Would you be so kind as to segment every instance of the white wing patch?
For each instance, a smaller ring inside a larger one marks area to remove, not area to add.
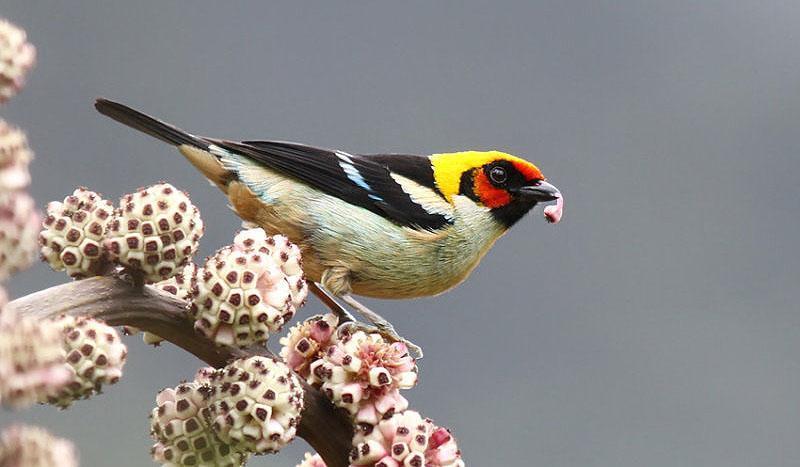
[[[414,202],[431,214],[443,215],[449,221],[453,221],[454,215],[453,206],[433,190],[420,184],[415,181],[395,173],[389,173],[393,179],[409,197]]]
[[[373,193],[374,192],[355,166],[352,160],[352,156],[342,151],[336,151],[335,153],[339,161],[339,165],[342,169],[350,181],[366,191],[367,191],[368,197],[376,201],[382,201],[381,197]]]

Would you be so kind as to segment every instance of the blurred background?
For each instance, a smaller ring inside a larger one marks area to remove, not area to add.
[[[190,192],[208,224],[200,249],[203,256],[230,241],[239,224],[224,200],[174,149],[99,116],[91,106],[96,95],[114,98],[200,134],[238,139],[285,139],[360,152],[437,152],[464,149],[502,149],[534,161],[566,196],[564,222],[548,226],[537,209],[502,238],[467,282],[443,296],[413,301],[367,301],[425,350],[420,385],[408,393],[413,407],[454,430],[469,466],[800,466],[800,224],[798,191],[800,131],[800,4],[793,2],[710,1],[478,2],[243,2],[223,8],[219,1],[53,1],[1,0],[0,13],[26,29],[40,56],[26,89],[1,110],[3,117],[26,130],[35,153],[32,192],[41,206],[83,184],[112,198],[163,178]],[[191,377],[200,362],[169,344],[153,350],[132,336],[125,378],[104,394],[62,413],[49,406],[18,413],[0,412],[0,426],[19,418],[40,423],[78,442],[84,466],[150,466],[147,416],[159,389]],[[10,294],[18,296],[67,280],[40,263],[9,282]],[[300,440],[278,455],[254,459],[250,465],[293,466],[308,447]],[[321,304],[311,300],[300,316],[322,312]]]

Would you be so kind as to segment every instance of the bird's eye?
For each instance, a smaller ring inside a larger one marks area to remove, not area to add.
[[[497,184],[501,184],[505,183],[508,177],[506,170],[502,167],[498,166],[494,166],[490,171],[489,175],[492,181]]]

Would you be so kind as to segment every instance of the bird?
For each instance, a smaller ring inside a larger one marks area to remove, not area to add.
[[[496,241],[539,203],[557,202],[545,208],[545,218],[553,224],[561,220],[564,199],[558,189],[547,181],[538,167],[525,159],[497,150],[482,151],[472,150],[425,155],[405,154],[360,154],[277,140],[236,141],[194,135],[120,103],[98,97],[94,105],[101,114],[173,146],[213,184],[226,194],[232,208],[245,222],[262,227],[268,234],[284,234],[301,249],[304,273],[329,305],[335,296],[352,307],[387,336],[402,341],[390,323],[358,301],[353,295],[385,299],[406,299],[437,295],[456,287],[467,278]],[[421,357],[421,349],[405,340]],[[351,317],[342,306],[338,311]]]

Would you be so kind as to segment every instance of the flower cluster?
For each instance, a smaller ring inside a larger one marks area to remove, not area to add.
[[[15,408],[21,408],[32,404],[62,389],[70,381],[70,372],[65,363],[65,355],[61,330],[58,325],[50,321],[41,321],[17,315],[12,309],[7,308],[0,310],[0,404]]]
[[[54,435],[39,427],[24,425],[11,425],[0,433],[0,466],[15,467],[77,467],[78,463],[76,450],[72,442]]]
[[[221,345],[241,347],[266,343],[270,333],[278,330],[293,317],[298,306],[303,304],[308,289],[300,267],[299,249],[280,236],[268,237],[262,229],[249,229],[238,234],[233,245],[219,250],[207,260],[198,276],[196,291],[191,308],[191,313],[198,331]]]
[[[24,85],[27,72],[35,65],[36,54],[35,47],[27,41],[27,37],[25,31],[5,19],[0,18],[0,104],[4,103],[19,92]]]
[[[30,183],[30,176],[28,166],[33,156],[23,131],[0,119],[0,281],[4,281],[11,275],[29,266],[35,256],[39,217],[33,199],[24,191]],[[26,72],[32,67],[35,60],[35,47],[27,42],[25,30],[0,17],[0,104],[4,103],[18,92],[24,84]],[[0,287],[4,298],[6,292]]]
[[[79,279],[103,273],[109,264],[117,264],[142,277],[145,282],[151,283],[168,280],[183,270],[198,247],[198,242],[203,232],[203,223],[198,210],[184,193],[167,183],[159,183],[123,196],[117,209],[98,194],[85,188],[79,188],[61,202],[53,202],[49,204],[39,237],[42,258],[55,270],[65,270],[71,277]]]
[[[403,342],[390,342],[379,334],[359,330],[354,332],[336,332],[337,319],[332,315],[313,317],[291,328],[287,336],[281,339],[281,355],[288,365],[311,384],[320,388],[335,405],[348,411],[356,427],[350,459],[350,466],[395,467],[405,466],[456,467],[465,465],[455,440],[448,430],[437,426],[430,419],[423,419],[419,413],[408,409],[408,401],[399,393],[416,385],[418,373],[416,363]],[[306,454],[305,459],[296,467],[324,467],[326,463],[317,455]]]
[[[121,377],[127,354],[127,348],[121,341],[119,334],[115,329],[98,320],[86,317],[63,316],[55,320],[55,324],[60,328],[70,376],[69,380],[64,387],[48,395],[42,400],[62,408],[68,408],[75,400],[87,398],[100,391],[103,385],[116,383]]]
[[[174,388],[167,388],[158,393],[156,400],[157,406],[153,410],[151,416],[151,436],[157,441],[151,450],[154,460],[167,467],[190,465],[210,465],[224,467],[237,467],[243,465],[250,454],[234,450],[228,445],[220,441],[207,422],[208,401],[211,391],[208,376],[215,371],[212,367],[199,370],[194,381],[181,384]]]
[[[153,458],[165,466],[200,465],[241,466],[252,455],[277,452],[294,438],[303,408],[303,394],[300,382],[285,365],[276,360],[263,357],[251,357],[235,361],[223,369],[204,368],[198,372],[194,381],[161,391],[157,398],[157,406],[151,414],[151,434],[157,442],[152,449]]]
[[[401,342],[388,342],[380,334],[358,331],[352,334],[347,334],[338,339],[336,343],[328,348],[323,358],[311,364],[309,382],[320,383],[323,391],[336,405],[349,411],[357,423],[375,424],[385,415],[405,410],[408,406],[408,401],[400,394],[399,390],[412,388],[417,382],[417,368],[414,360],[409,354],[405,344]]]

